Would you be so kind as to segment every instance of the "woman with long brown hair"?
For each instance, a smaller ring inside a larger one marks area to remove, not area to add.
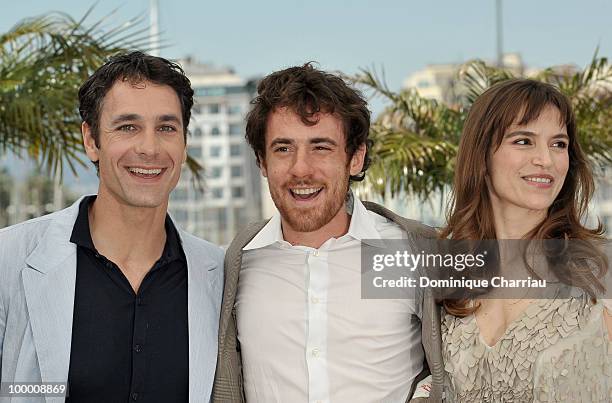
[[[578,143],[575,119],[570,102],[554,86],[527,79],[513,79],[493,85],[474,102],[466,121],[458,152],[451,207],[440,238],[455,240],[560,240],[598,245],[603,242],[603,228],[590,229],[582,224],[594,189],[594,182],[589,164]],[[443,355],[445,366],[445,394],[447,402],[612,402],[612,316],[608,301],[594,297],[606,287],[602,278],[607,269],[606,253],[594,246],[580,254],[580,259],[556,267],[556,278],[571,289],[571,293],[561,298],[523,298],[505,299],[479,298],[447,299],[443,301],[442,325]],[[497,268],[502,274],[512,270],[501,249]]]

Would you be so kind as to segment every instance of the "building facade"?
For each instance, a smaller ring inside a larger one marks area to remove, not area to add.
[[[467,92],[465,88],[458,79],[458,75],[463,63],[457,63],[455,64],[432,64],[409,75],[404,81],[403,88],[408,89],[415,89],[422,97],[435,100],[450,106],[458,106],[464,104],[464,98]],[[504,67],[512,72],[515,76],[522,76],[525,72],[525,66],[519,53],[508,53],[503,56]]]
[[[219,68],[208,65],[195,63],[188,59],[180,62],[195,89],[195,94],[187,146],[188,154],[199,162],[204,168],[203,189],[198,189],[190,172],[185,167],[180,181],[171,195],[169,209],[172,216],[182,228],[200,237],[221,245],[229,244],[237,232],[251,222],[261,218],[261,184],[260,173],[251,150],[245,140],[245,117],[249,110],[250,101],[254,93],[254,84],[237,75],[230,68]]]

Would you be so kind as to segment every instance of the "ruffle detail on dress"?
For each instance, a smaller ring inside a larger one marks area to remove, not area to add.
[[[612,402],[611,345],[603,331],[601,319],[601,304],[593,306],[586,295],[582,294],[576,298],[534,301],[508,328],[494,346],[489,347],[482,341],[474,315],[461,318],[442,312],[442,338],[446,377],[445,392],[447,402],[496,402]],[[597,309],[599,321],[592,314],[592,309]]]

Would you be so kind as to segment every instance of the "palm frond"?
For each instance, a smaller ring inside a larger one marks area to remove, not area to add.
[[[364,186],[369,187],[382,196],[389,193],[393,196],[402,192],[410,193],[424,199],[448,185],[452,179],[452,170],[462,123],[465,113],[460,109],[453,109],[444,104],[422,97],[413,88],[395,92],[391,91],[383,80],[374,72],[363,70],[350,80],[388,99],[391,103],[380,115],[371,127],[370,136],[374,144],[371,152],[373,160],[368,172]]]
[[[513,74],[507,70],[487,65],[484,61],[477,59],[466,62],[460,68],[458,74],[458,79],[465,87],[467,91],[466,96],[468,103],[471,105],[475,100],[479,96],[488,88],[498,82],[513,78]]]
[[[200,163],[196,159],[189,155],[188,154],[186,161],[186,165],[190,172],[191,176],[191,181],[194,188],[199,191],[204,191],[204,176],[203,178],[204,169]]]
[[[0,153],[10,152],[36,160],[40,166],[45,166],[52,176],[61,172],[64,165],[74,172],[76,165],[85,165],[80,130],[80,120],[76,110],[78,89],[84,80],[113,54],[124,51],[138,49],[147,50],[150,39],[142,16],[117,24],[114,12],[89,25],[84,22],[91,12],[91,7],[79,22],[67,14],[55,12],[22,20],[7,32],[0,35]],[[195,178],[200,177],[198,164],[190,163],[189,167],[194,170]]]
[[[370,136],[375,142],[371,152],[373,161],[362,187],[370,189],[383,196],[389,193],[393,196],[401,193],[416,196],[423,200],[440,191],[452,182],[456,154],[467,111],[476,98],[492,85],[514,77],[512,71],[490,65],[480,60],[472,60],[459,67],[457,75],[457,87],[461,90],[465,103],[458,103],[465,106],[452,107],[421,97],[415,89],[406,89],[392,92],[375,71],[362,70],[349,80],[387,99],[389,103],[371,127]],[[578,140],[590,160],[596,168],[602,169],[612,164],[612,69],[607,58],[598,57],[597,49],[591,61],[583,70],[553,67],[542,70],[531,78],[556,85],[571,101],[576,115]]]
[[[368,184],[378,193],[382,195],[389,191],[392,197],[404,191],[424,199],[451,183],[452,179],[457,146],[450,141],[429,139],[407,130],[393,130],[378,124],[372,126],[374,145],[372,149],[373,160],[367,176]]]
[[[381,95],[393,102],[397,99],[397,94],[389,89],[385,81],[384,75],[384,71],[379,74],[374,69],[372,70],[361,69],[359,73],[353,76],[343,75],[344,78],[354,84],[364,86],[368,89],[373,91],[375,95]]]

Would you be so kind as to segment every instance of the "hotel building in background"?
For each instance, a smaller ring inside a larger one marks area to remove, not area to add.
[[[411,74],[404,80],[403,89],[415,89],[422,97],[435,100],[442,103],[452,106],[464,104],[465,89],[458,80],[458,72],[463,63],[457,63],[453,64],[432,64]],[[504,68],[508,69],[516,76],[528,75],[532,74],[532,71],[527,71],[519,53],[508,53],[503,56]]]
[[[203,191],[194,186],[193,175],[184,167],[180,181],[170,197],[169,211],[175,221],[185,230],[210,241],[222,245],[229,244],[237,232],[251,222],[262,218],[262,189],[259,169],[256,165],[253,153],[245,140],[245,117],[248,112],[255,89],[255,83],[239,76],[230,68],[197,63],[188,58],[180,62],[191,82],[195,92],[187,146],[188,154],[197,160],[204,168]]]

